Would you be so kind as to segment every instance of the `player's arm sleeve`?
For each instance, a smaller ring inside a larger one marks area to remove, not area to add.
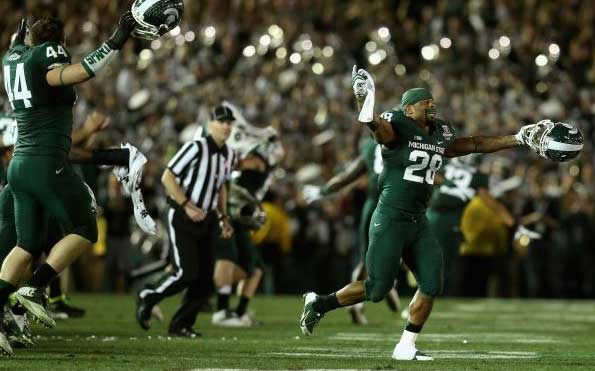
[[[167,167],[176,177],[180,177],[187,169],[191,163],[194,158],[201,156],[202,152],[202,148],[194,141],[190,141],[185,143],[182,147],[168,163]]]

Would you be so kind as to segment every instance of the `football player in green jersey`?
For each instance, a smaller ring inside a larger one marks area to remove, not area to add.
[[[432,310],[434,298],[442,292],[442,251],[429,227],[425,213],[434,183],[434,177],[441,165],[444,157],[455,157],[475,153],[487,153],[520,146],[525,144],[523,137],[527,128],[523,127],[517,135],[468,137],[456,138],[453,127],[447,122],[437,118],[434,99],[430,92],[424,88],[411,89],[402,94],[401,109],[391,109],[378,116],[374,115],[375,92],[372,78],[366,70],[353,68],[353,89],[361,111],[357,120],[368,128],[382,148],[384,166],[379,178],[379,200],[371,220],[366,266],[368,273],[366,280],[353,282],[333,294],[320,296],[312,292],[304,294],[304,307],[300,322],[301,331],[308,336],[327,311],[369,300],[376,302],[381,301],[393,285],[401,258],[414,274],[419,288],[409,306],[409,319],[401,338],[395,347],[392,357],[398,360],[433,360],[429,356],[418,351],[415,344],[416,339]]]
[[[460,228],[461,217],[466,206],[475,195],[481,198],[502,220],[508,227],[512,227],[514,219],[506,207],[490,194],[488,184],[488,175],[480,171],[479,166],[481,158],[479,154],[471,154],[466,156],[456,157],[449,161],[444,167],[442,184],[433,190],[426,215],[431,229],[442,248],[444,261],[443,268],[444,274],[443,295],[457,295],[457,265],[460,245],[462,241],[462,234]]]
[[[8,173],[8,178],[14,196],[17,245],[6,257],[0,273],[0,307],[4,306],[9,294],[15,290],[34,255],[41,249],[40,232],[50,214],[57,219],[67,234],[52,250],[45,263],[36,270],[29,286],[21,288],[18,297],[34,318],[51,327],[55,324],[45,309],[44,289],[51,280],[97,239],[97,230],[91,196],[81,179],[75,174],[67,160],[71,142],[72,120],[72,109],[76,96],[73,85],[87,81],[112,61],[127,40],[136,23],[129,11],[122,15],[114,34],[98,48],[85,56],[81,62],[72,64],[69,54],[64,46],[64,35],[63,24],[58,18],[43,18],[33,24],[29,33],[29,43],[25,43],[26,21],[22,22],[12,45],[1,61],[6,92],[12,113],[18,124],[18,139]]]
[[[381,147],[371,138],[366,138],[360,146],[360,155],[343,171],[332,178],[322,186],[306,185],[303,190],[304,198],[308,204],[315,202],[323,197],[331,195],[346,187],[362,176],[367,175],[367,196],[361,211],[360,221],[358,229],[358,239],[361,260],[352,272],[352,282],[365,279],[366,273],[364,261],[368,245],[368,231],[372,215],[378,200],[378,177],[382,170],[383,164],[381,153]],[[349,312],[352,318],[352,322],[358,324],[367,324],[367,320],[363,312],[363,302],[349,307]],[[385,297],[390,309],[395,312],[400,311],[400,303],[398,294],[394,286]],[[404,311],[403,316],[408,315]]]

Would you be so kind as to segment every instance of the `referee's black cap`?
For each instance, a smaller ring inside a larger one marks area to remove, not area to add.
[[[232,111],[229,107],[222,105],[218,105],[211,113],[211,119],[213,120],[224,121],[235,121],[235,116],[234,116]]]

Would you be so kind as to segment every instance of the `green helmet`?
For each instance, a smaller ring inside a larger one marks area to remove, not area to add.
[[[135,0],[131,9],[132,14],[137,24],[132,33],[134,37],[151,40],[156,39],[178,26],[183,16],[184,8],[183,0]]]
[[[556,162],[563,162],[571,160],[577,157],[582,150],[584,141],[583,136],[579,129],[573,125],[560,122],[555,123],[550,120],[542,120],[535,125],[527,135],[527,144],[541,156]]]

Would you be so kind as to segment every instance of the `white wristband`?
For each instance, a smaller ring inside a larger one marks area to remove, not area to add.
[[[104,42],[101,46],[84,57],[81,63],[90,75],[93,76],[112,61],[115,57],[117,53],[117,50],[113,50],[108,44]]]
[[[358,120],[360,122],[367,123],[373,121],[374,104],[375,98],[374,96],[375,94],[374,90],[368,89],[366,98],[362,106],[361,112],[359,113]]]

